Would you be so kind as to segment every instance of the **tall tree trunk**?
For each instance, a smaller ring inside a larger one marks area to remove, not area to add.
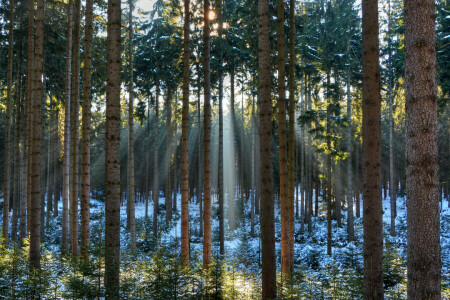
[[[329,152],[326,156],[326,173],[327,171],[326,180],[326,191],[327,213],[327,254],[331,256],[332,252],[332,226],[331,217],[332,211],[331,204],[332,206],[331,195],[331,188],[332,184],[331,171],[331,155]],[[331,136],[330,138],[331,133],[330,128],[331,124],[330,115],[331,114],[330,110],[330,75],[328,70],[326,78],[327,82],[326,81],[327,88],[326,95],[327,99],[326,122],[326,143],[328,151],[332,150],[331,149]]]
[[[362,38],[363,60],[363,80],[362,84],[363,94],[363,123],[362,127],[363,141],[363,191],[364,207],[363,216],[364,238],[364,299],[383,299],[383,270],[382,266],[383,256],[383,231],[381,186],[381,100],[380,89],[378,19],[377,0],[363,0],[362,5]]]
[[[232,181],[229,185],[230,190],[228,192],[228,222],[230,230],[234,230],[235,225],[234,206],[235,198],[234,200],[235,194],[236,182],[235,178],[236,172],[236,156],[233,156],[233,167],[231,172],[233,172],[231,177]],[[230,107],[231,121],[231,125],[233,129],[231,137],[231,143],[235,148],[236,131],[237,133],[236,127],[235,104],[235,71],[232,65],[230,72]]]
[[[32,270],[36,270],[40,269],[40,244],[41,240],[40,233],[40,209],[40,196],[41,156],[41,123],[42,121],[40,117],[41,113],[41,105],[43,90],[42,80],[43,72],[44,17],[44,0],[37,0],[36,26],[35,49],[33,87],[34,87],[33,108],[32,144],[32,165],[31,204],[30,233],[30,247],[29,254],[30,266]]]
[[[33,117],[32,119],[34,108],[33,109],[34,89],[33,90],[34,65],[34,0],[29,0],[28,17],[27,60],[27,106],[28,110],[27,121],[27,143],[28,149],[27,154],[27,230],[28,234],[30,233],[31,215],[31,188],[32,182],[31,177],[32,171],[32,141]]]
[[[360,206],[360,161],[359,163],[360,157],[360,147],[358,139],[358,137],[355,141],[355,200],[356,218],[360,218],[361,207]]]
[[[21,169],[21,184],[20,207],[20,214],[19,237],[19,245],[23,247],[23,242],[26,237],[27,233],[27,164],[27,159],[26,161],[27,153],[27,139],[25,131],[26,127],[26,120],[25,116],[29,109],[25,107],[26,97],[21,105],[20,125],[21,141],[21,149],[20,153]]]
[[[396,235],[395,227],[396,207],[396,193],[394,179],[395,176],[394,171],[394,157],[393,120],[393,110],[392,87],[392,73],[391,50],[391,2],[392,1],[388,0],[388,64],[388,90],[389,112],[389,191],[391,210],[390,208],[391,216],[391,223],[390,232],[392,236]]]
[[[81,170],[82,174],[81,183],[81,256],[86,261],[89,255],[90,235],[90,152],[90,137],[91,129],[90,125],[91,113],[91,75],[92,69],[91,65],[92,61],[92,49],[93,27],[93,0],[86,0],[85,25],[84,46],[83,91],[82,116],[82,139],[81,162]]]
[[[335,163],[335,168],[336,166],[335,173],[335,200],[336,198],[335,206],[335,210],[336,214],[337,224],[339,228],[342,228],[342,215],[341,211],[342,199],[342,179],[341,164],[341,160],[336,158]]]
[[[440,219],[439,208],[439,165],[437,127],[437,91],[435,23],[435,2],[431,0],[422,1],[414,0],[407,0],[404,4],[405,36],[405,77],[406,119],[406,164],[407,218],[408,234],[407,238],[408,246],[408,287],[407,294],[409,299],[441,299]]]
[[[172,219],[172,202],[171,195],[172,197],[171,191],[172,193],[171,186],[171,169],[172,171],[171,164],[173,155],[172,148],[172,96],[173,95],[171,86],[167,88],[166,103],[166,141],[165,145],[167,152],[165,164],[165,170],[166,174],[165,183],[165,199],[166,221],[167,226]]]
[[[153,234],[156,238],[157,234],[158,225],[157,220],[158,222],[159,199],[159,101],[160,87],[159,80],[157,80],[156,84],[155,107],[155,129],[154,152],[154,164],[153,162],[154,168],[153,189],[152,194],[154,207],[153,208]]]
[[[348,240],[349,242],[354,240],[354,218],[353,207],[352,174],[352,133],[351,110],[351,98],[350,75],[350,68],[348,68],[347,73],[347,81],[346,85],[347,91],[347,117],[348,121],[347,134],[347,151],[349,156],[347,158],[347,226]]]
[[[106,107],[106,116],[105,179],[105,194],[106,198],[105,213],[105,278],[106,298],[114,300],[120,299],[119,291],[120,283],[120,278],[119,274],[120,270],[120,90],[121,80],[120,76],[121,62],[121,0],[108,0],[107,48],[107,84]]]
[[[146,146],[145,157],[146,161],[145,166],[145,222],[147,222],[149,218],[148,215],[148,208],[150,193],[150,139],[150,98],[148,98],[147,105],[147,118],[146,135],[145,133],[146,139]]]
[[[4,151],[5,155],[4,166],[4,186],[3,221],[3,232],[4,244],[7,248],[9,237],[9,212],[10,190],[10,154],[11,136],[10,138],[11,130],[11,116],[12,106],[11,102],[12,98],[12,81],[13,49],[14,9],[14,1],[10,0],[9,28],[8,49],[7,76],[7,94],[5,134],[5,147]]]
[[[41,208],[40,213],[40,221],[41,225],[40,229],[41,241],[45,241],[45,181],[46,177],[45,156],[45,128],[46,122],[45,120],[47,91],[46,90],[46,80],[45,59],[45,55],[43,59],[42,86],[41,111],[39,115],[41,119],[41,128],[40,132],[41,136],[41,154],[40,158],[41,160],[40,167],[41,165],[40,188],[40,204]]]
[[[188,160],[189,156],[188,157],[189,117],[189,92],[190,70],[190,28],[189,30],[190,22],[190,0],[184,0],[184,29],[183,52],[183,95],[182,118],[182,140],[181,177],[181,215],[181,254],[182,262],[185,266],[189,266],[189,244],[189,195],[188,168],[189,164]]]
[[[259,51],[258,60],[259,89],[260,101],[260,148],[261,166],[260,170],[261,182],[261,233],[262,255],[262,298],[263,300],[276,298],[276,264],[275,241],[274,214],[272,167],[272,116],[271,93],[270,58],[269,19],[269,4],[267,0],[258,0],[258,47]]]
[[[201,88],[201,83],[200,64],[197,64],[197,77],[198,81],[197,98],[197,122],[199,127],[198,144],[198,180],[197,195],[197,199],[199,206],[199,232],[199,236],[203,236],[203,205],[202,188],[201,190],[202,184],[202,172],[199,170],[202,170],[201,165],[202,141],[201,113],[201,108],[200,104],[201,98],[200,94]]]
[[[65,254],[68,250],[68,241],[69,219],[69,207],[70,185],[70,131],[71,126],[70,122],[71,94],[72,62],[72,24],[73,4],[73,0],[69,0],[67,10],[68,20],[67,33],[66,56],[65,98],[64,130],[64,143],[63,166],[63,200],[62,223],[62,237],[61,252]]]
[[[48,168],[47,175],[48,180],[47,189],[47,201],[46,222],[46,228],[48,228],[51,214],[53,209],[53,159],[52,154],[53,154],[52,150],[53,132],[53,117],[54,113],[53,108],[53,96],[49,94],[50,101],[49,108],[48,141],[47,145],[48,149],[47,150],[48,155],[47,160],[47,170]]]
[[[203,214],[204,224],[204,234],[203,257],[203,268],[207,270],[211,259],[211,191],[210,180],[211,176],[210,163],[210,140],[211,124],[210,87],[210,18],[209,20],[210,12],[210,4],[209,0],[204,0],[204,33],[203,37],[204,41],[204,114],[204,210]]]
[[[19,215],[20,195],[20,160],[19,129],[19,118],[20,110],[19,112],[20,100],[20,95],[16,95],[15,115],[14,120],[14,140],[13,147],[14,165],[13,184],[14,188],[13,197],[13,213],[12,217],[11,240],[16,243],[17,237],[17,228]],[[19,93],[20,91],[20,86],[17,84]],[[21,80],[18,77],[17,83]]]
[[[279,157],[280,179],[280,195],[281,240],[281,256],[282,272],[285,276],[290,273],[289,234],[289,229],[288,194],[288,181],[287,158],[286,131],[286,106],[285,83],[285,69],[284,46],[284,0],[277,0],[277,41],[278,93],[278,122],[279,144]]]
[[[53,174],[54,180],[53,178],[54,186],[54,202],[53,213],[54,217],[58,217],[58,204],[60,197],[60,185],[59,180],[60,176],[59,172],[60,170],[59,165],[60,167],[59,158],[59,137],[58,133],[59,117],[59,109],[58,107],[55,111],[55,116],[54,129],[53,131],[54,135],[53,144],[54,144],[52,148],[53,150],[53,156],[54,160],[53,165]]]
[[[289,36],[289,152],[288,189],[288,201],[289,223],[289,235],[290,273],[293,273],[294,259],[294,169],[295,161],[294,157],[295,137],[295,125],[294,127],[295,119],[294,115],[295,105],[295,62],[295,0],[290,0],[289,9],[290,9],[289,18],[289,29],[290,27]]]
[[[223,163],[223,100],[223,70],[222,72],[223,64],[223,39],[222,35],[223,23],[223,16],[224,10],[222,2],[218,8],[219,12],[219,18],[218,22],[219,26],[218,30],[220,46],[219,63],[219,104],[219,131],[218,172],[218,189],[219,211],[219,252],[222,257],[225,253],[224,236],[224,201],[223,172],[224,168]]]
[[[70,192],[70,218],[71,240],[71,249],[73,258],[78,256],[78,170],[79,134],[78,130],[79,124],[79,92],[80,58],[80,20],[81,0],[74,0],[73,31],[72,65],[71,112],[71,168],[70,173],[71,177]]]
[[[128,143],[128,197],[127,201],[129,204],[130,212],[129,216],[130,234],[130,249],[132,257],[136,257],[136,240],[135,217],[135,196],[134,173],[134,157],[133,136],[134,116],[133,93],[133,47],[132,43],[133,39],[133,13],[132,15],[133,8],[133,4],[132,0],[128,0],[129,10],[129,46],[129,78],[128,91],[129,95],[128,110],[128,124],[129,128]]]

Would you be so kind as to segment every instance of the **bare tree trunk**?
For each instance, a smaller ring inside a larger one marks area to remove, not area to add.
[[[200,98],[201,80],[200,67],[197,63],[198,86],[197,93],[197,119],[199,128],[198,147],[198,171],[199,169],[198,176],[197,199],[199,206],[199,232],[199,236],[203,236],[203,200],[201,188],[202,184],[202,179],[201,164],[202,142],[202,138],[201,115],[201,109],[200,105],[201,97]]]
[[[158,155],[159,149],[159,97],[160,89],[159,80],[157,80],[156,85],[155,108],[155,129],[154,152],[154,173],[153,186],[153,190],[152,194],[154,207],[153,208],[153,234],[156,238],[157,234],[158,225],[157,223],[158,219],[159,199],[159,153]]]
[[[10,190],[10,184],[11,186],[10,177],[10,159],[11,131],[12,91],[12,79],[13,49],[14,9],[14,1],[10,0],[9,28],[8,49],[7,76],[7,96],[5,128],[5,147],[4,151],[5,155],[4,166],[4,186],[3,221],[3,232],[4,244],[6,248],[8,246],[9,234],[9,212]]]
[[[383,299],[384,295],[383,284],[383,270],[382,266],[383,256],[383,231],[381,187],[381,102],[380,89],[378,19],[377,0],[363,0],[362,5],[362,38],[363,60],[363,126],[363,189],[364,209],[363,213],[364,239],[364,299]]]
[[[228,222],[230,230],[234,230],[235,224],[234,207],[236,182],[235,177],[236,171],[235,166],[236,168],[236,155],[233,158],[233,167],[232,172],[235,173],[231,175],[232,181],[229,185],[230,190],[228,192]],[[236,129],[235,106],[235,71],[233,67],[231,67],[230,74],[230,103],[231,125],[233,129],[231,137],[232,139],[231,143],[234,148],[236,136]]]
[[[336,198],[335,208],[336,214],[337,224],[339,228],[342,228],[342,215],[341,211],[342,199],[342,180],[341,163],[340,159],[336,159],[335,162],[335,168],[336,166],[335,175],[335,200]]]
[[[60,170],[59,165],[60,167],[59,160],[59,137],[58,133],[59,117],[59,109],[58,107],[55,111],[55,117],[56,119],[54,123],[54,131],[53,129],[54,135],[53,144],[54,144],[52,148],[53,150],[53,156],[54,160],[53,165],[53,174],[54,180],[53,178],[54,186],[54,202],[53,213],[54,217],[58,217],[58,204],[60,197],[60,187],[59,180],[60,176],[59,171]]]
[[[347,71],[347,81],[346,85],[347,91],[347,117],[348,121],[347,136],[347,151],[349,156],[347,158],[347,226],[348,240],[349,242],[354,240],[354,216],[353,209],[352,172],[352,133],[351,110],[351,98],[350,75],[350,68]]]
[[[189,195],[188,168],[189,164],[188,157],[189,117],[189,91],[190,69],[189,67],[190,63],[190,28],[189,30],[190,22],[190,0],[184,0],[184,29],[183,52],[183,95],[182,118],[182,136],[181,181],[181,206],[181,254],[182,262],[185,266],[189,265],[190,252],[189,235]]]
[[[331,195],[332,178],[331,175],[331,154],[329,153],[326,156],[326,173],[327,171],[326,180],[326,190],[327,212],[327,254],[331,256],[332,252],[332,226],[331,217],[332,211],[331,204],[332,206]],[[326,145],[329,152],[331,150],[331,139],[330,137],[331,133],[330,128],[331,124],[330,117],[331,112],[330,111],[330,76],[329,71],[327,71],[326,82],[327,87],[326,94],[327,101],[326,122]]]
[[[31,187],[32,183],[31,179],[32,169],[32,138],[33,118],[32,118],[34,109],[33,107],[34,91],[33,87],[34,65],[34,0],[29,0],[28,15],[28,27],[27,56],[27,105],[28,109],[27,122],[27,143],[28,149],[27,154],[27,230],[28,234],[30,233],[31,215]]]
[[[91,128],[90,124],[91,114],[91,75],[92,69],[91,65],[92,59],[93,18],[93,0],[86,0],[85,24],[84,47],[83,90],[82,117],[82,131],[81,170],[82,174],[81,183],[81,256],[86,261],[89,255],[90,237],[90,154],[90,140]]]
[[[70,185],[70,129],[71,125],[70,123],[71,91],[72,63],[72,24],[73,4],[73,0],[69,0],[67,9],[68,21],[67,33],[66,56],[66,66],[65,89],[65,103],[64,126],[64,143],[63,166],[63,200],[62,223],[62,237],[61,252],[65,254],[68,250],[68,241],[69,219],[69,207]]]
[[[258,0],[258,47],[259,51],[258,60],[259,89],[260,99],[260,126],[261,184],[261,233],[262,255],[262,298],[263,300],[276,298],[276,264],[275,241],[274,215],[272,166],[272,121],[271,88],[270,65],[269,15],[269,4],[267,0]]]
[[[360,164],[359,160],[360,154],[360,147],[358,139],[356,139],[355,144],[355,197],[356,207],[355,205],[356,213],[356,218],[360,218],[361,207],[360,206],[360,170],[359,168]]]
[[[19,129],[19,116],[20,94],[18,98],[16,95],[16,104],[14,122],[14,142],[13,147],[14,167],[13,184],[14,188],[13,197],[13,213],[12,217],[11,240],[16,243],[17,238],[17,228],[19,215],[20,195],[20,160]],[[18,91],[20,91],[20,87],[18,85]],[[19,83],[19,80],[16,81]]]
[[[407,220],[408,233],[407,237],[408,247],[408,285],[407,293],[408,299],[441,299],[440,219],[439,208],[439,170],[437,112],[437,76],[435,20],[435,2],[431,0],[420,1],[416,0],[406,0],[404,4],[405,38],[405,78],[406,120],[406,158]]]
[[[53,209],[53,155],[52,157],[53,152],[52,148],[53,134],[53,117],[54,113],[53,108],[53,98],[50,94],[49,114],[48,135],[48,147],[47,151],[48,155],[47,160],[48,158],[47,166],[48,172],[47,170],[48,177],[47,175],[48,180],[47,189],[47,201],[46,222],[46,226],[48,229],[51,214]]]
[[[43,60],[44,22],[44,0],[37,0],[36,27],[35,49],[33,86],[34,90],[33,109],[32,144],[32,165],[31,204],[30,233],[30,247],[29,254],[30,266],[32,270],[36,270],[40,269],[40,244],[41,240],[40,233],[40,228],[41,224],[40,219],[40,196],[41,156],[41,123],[42,121],[40,117],[41,113],[41,105],[43,90],[42,80],[43,72]]]
[[[203,37],[204,41],[204,114],[204,210],[203,214],[204,224],[204,234],[203,257],[203,268],[207,270],[211,259],[211,191],[210,180],[211,176],[210,163],[210,153],[211,117],[210,94],[210,21],[209,17],[210,11],[210,4],[209,0],[204,0],[204,33]]]
[[[288,200],[288,180],[287,157],[286,132],[286,114],[285,77],[284,39],[284,0],[277,0],[277,50],[278,84],[278,121],[279,143],[279,156],[280,178],[280,197],[281,239],[281,255],[282,273],[287,276],[290,272],[289,235],[289,223]]]
[[[295,135],[294,125],[295,121],[294,111],[295,107],[295,85],[294,81],[295,71],[295,0],[290,0],[289,9],[290,9],[289,16],[289,29],[290,27],[289,36],[289,152],[288,189],[288,202],[289,224],[289,237],[290,273],[293,273],[294,261],[294,189],[294,169],[295,161],[294,157]]]
[[[121,80],[120,76],[121,62],[121,0],[108,0],[107,48],[107,84],[106,107],[106,136],[105,159],[105,183],[106,187],[105,194],[106,198],[105,213],[105,278],[106,298],[113,300],[120,299],[119,291],[120,283],[120,173],[120,90]]]
[[[223,65],[223,40],[222,33],[223,23],[222,18],[223,10],[223,6],[224,5],[220,4],[219,11],[219,21],[218,19],[219,26],[218,30],[221,48],[219,56],[219,64],[220,68],[219,75],[219,104],[219,139],[218,178],[218,189],[219,211],[219,252],[222,257],[225,253],[224,238],[224,202],[223,173],[224,168],[223,163],[223,107],[222,109],[223,101],[223,73],[222,69]]]
[[[41,128],[40,132],[41,136],[41,155],[40,157],[41,161],[40,165],[41,169],[40,184],[40,204],[41,208],[40,213],[40,221],[41,225],[40,229],[41,241],[45,241],[45,181],[46,177],[45,156],[45,132],[46,118],[45,114],[46,110],[46,99],[47,95],[46,88],[46,78],[45,61],[45,57],[43,58],[42,79],[42,87],[41,110],[39,116],[41,119]]]
[[[27,139],[25,131],[26,127],[26,120],[25,116],[28,112],[29,109],[25,107],[25,100],[23,102],[21,112],[20,130],[21,136],[21,145],[20,158],[21,164],[20,168],[21,176],[21,184],[20,207],[20,213],[19,236],[19,245],[23,247],[23,242],[27,235],[27,159],[26,161],[27,153]]]
[[[74,13],[73,17],[74,23],[73,31],[72,66],[72,78],[71,82],[72,86],[71,91],[71,158],[71,168],[70,173],[71,177],[70,192],[70,215],[71,237],[71,249],[73,258],[78,256],[78,175],[78,170],[79,134],[78,130],[79,124],[79,92],[80,58],[80,18],[81,0],[74,0]]]
[[[166,155],[165,168],[166,175],[165,182],[165,199],[166,221],[167,226],[172,219],[172,206],[171,191],[172,193],[171,186],[171,163],[173,155],[172,150],[172,92],[172,88],[168,86],[167,90],[166,101],[166,141],[165,146],[168,154]]]
[[[130,232],[130,245],[131,255],[136,258],[136,240],[135,217],[135,196],[134,173],[134,157],[133,136],[134,116],[133,93],[133,47],[132,43],[133,37],[133,17],[132,13],[133,9],[133,5],[132,0],[128,0],[129,10],[129,50],[129,83],[128,87],[129,99],[129,110],[128,123],[129,128],[128,143],[128,197],[127,201],[129,204],[130,212],[129,216]]]

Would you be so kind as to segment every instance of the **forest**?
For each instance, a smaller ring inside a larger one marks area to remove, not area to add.
[[[450,298],[450,2],[444,0],[10,0],[0,0],[0,299],[384,299],[433,300]]]

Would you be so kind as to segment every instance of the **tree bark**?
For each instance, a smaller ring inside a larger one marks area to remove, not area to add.
[[[286,106],[285,83],[285,69],[284,46],[284,0],[277,0],[277,56],[278,78],[278,122],[279,144],[279,157],[280,179],[280,195],[281,240],[281,254],[282,274],[286,275],[290,274],[289,234],[289,224],[288,199],[288,181],[287,158],[286,131]]]
[[[326,190],[327,212],[327,254],[331,256],[332,252],[332,226],[331,217],[332,211],[331,204],[332,206],[331,195],[332,178],[331,175],[331,153],[327,153],[326,158],[326,173],[327,171],[326,179]],[[330,128],[331,124],[330,115],[331,114],[330,109],[330,75],[327,71],[327,83],[326,81],[327,88],[326,95],[327,99],[326,122],[326,143],[328,152],[331,152],[331,133]]]
[[[107,48],[107,84],[106,107],[106,127],[105,168],[105,183],[106,187],[105,192],[106,199],[105,212],[105,278],[106,298],[114,300],[120,298],[119,292],[120,280],[119,271],[120,273],[120,90],[121,80],[120,76],[121,62],[121,0],[108,0]]]
[[[437,74],[435,28],[435,2],[431,0],[422,1],[414,0],[408,0],[404,3],[405,37],[405,60],[406,156],[406,173],[408,244],[408,287],[407,291],[408,299],[441,299],[440,223],[439,204],[439,166],[437,126]]]
[[[159,80],[157,80],[156,85],[155,108],[155,129],[154,152],[154,169],[153,188],[152,195],[154,207],[153,208],[153,234],[156,238],[157,235],[158,223],[157,224],[158,219],[159,201],[159,99],[160,89]]]
[[[80,20],[81,0],[75,0],[74,5],[73,24],[72,64],[71,112],[71,167],[70,174],[71,178],[70,187],[70,219],[71,241],[71,249],[73,258],[78,256],[78,173],[79,139],[79,95],[80,61]]]
[[[269,4],[267,0],[258,0],[258,64],[259,84],[260,106],[260,147],[261,167],[260,171],[261,177],[261,233],[262,255],[262,298],[263,300],[276,298],[276,265],[275,242],[274,213],[272,167],[272,122],[271,87],[270,64],[269,16]]]
[[[82,117],[82,135],[81,168],[82,175],[81,182],[81,256],[85,261],[89,257],[90,237],[90,154],[90,140],[91,128],[90,124],[91,114],[91,88],[92,56],[93,22],[93,0],[86,0],[85,25],[84,47],[83,90]]]
[[[363,141],[363,191],[364,207],[363,216],[364,238],[364,299],[383,299],[383,270],[382,266],[383,256],[383,232],[381,182],[381,107],[379,60],[378,19],[377,0],[363,0],[362,5],[362,39],[363,61],[363,80],[362,84],[363,94],[363,123],[362,127]]]
[[[211,175],[210,164],[210,140],[211,124],[210,87],[210,21],[209,17],[210,11],[210,4],[209,0],[204,0],[204,33],[203,37],[204,41],[204,106],[204,209],[203,213],[204,225],[203,265],[203,268],[207,270],[211,259],[211,192],[210,179]]]
[[[129,80],[128,91],[129,95],[128,110],[128,125],[129,129],[128,142],[128,197],[127,201],[129,204],[130,211],[129,215],[130,235],[130,249],[132,257],[136,257],[136,240],[135,217],[135,196],[134,173],[134,157],[133,136],[134,116],[133,93],[133,47],[132,43],[133,37],[133,13],[132,15],[133,8],[133,4],[132,0],[128,0],[129,10],[129,46]]]
[[[354,218],[353,207],[352,174],[352,133],[351,110],[351,98],[350,75],[350,68],[347,71],[347,88],[347,117],[348,121],[347,134],[347,151],[349,156],[347,158],[347,225],[348,241],[350,242],[354,240]]]
[[[36,29],[34,57],[34,72],[33,83],[34,91],[33,108],[32,145],[32,165],[31,204],[30,233],[30,244],[29,257],[31,270],[36,271],[40,268],[40,244],[41,240],[40,233],[40,228],[41,224],[40,219],[40,192],[41,152],[41,123],[42,121],[40,117],[41,113],[41,105],[43,90],[42,80],[43,72],[43,59],[44,25],[44,0],[37,0]]]
[[[165,183],[165,199],[166,221],[167,226],[172,219],[172,201],[171,196],[172,198],[171,181],[171,170],[172,170],[171,166],[172,158],[174,155],[172,151],[172,133],[173,135],[172,128],[172,88],[168,86],[167,90],[166,101],[166,141],[165,145],[167,152],[165,164],[165,170],[166,174]]]
[[[62,237],[61,252],[65,254],[68,250],[68,241],[69,219],[69,207],[70,185],[70,120],[71,88],[72,66],[72,26],[73,4],[73,0],[69,0],[67,9],[68,21],[67,35],[66,54],[66,66],[65,89],[65,103],[64,126],[64,143],[63,166],[63,200],[62,223]]]
[[[7,95],[5,129],[5,147],[4,151],[5,155],[4,166],[4,186],[3,221],[3,235],[5,248],[8,246],[9,234],[9,212],[10,190],[11,181],[10,180],[10,159],[11,131],[12,91],[12,80],[13,50],[14,8],[14,1],[10,0],[9,28],[8,41],[8,51],[7,74]]]
[[[289,29],[290,27],[289,36],[289,78],[289,152],[288,189],[288,201],[289,223],[289,253],[290,257],[289,262],[291,274],[293,272],[294,260],[294,169],[295,161],[294,157],[295,137],[295,125],[294,127],[295,119],[294,113],[295,107],[295,41],[295,0],[290,0],[289,5],[290,12],[289,15]]]
[[[219,8],[219,18],[218,22],[219,26],[218,30],[220,46],[219,63],[219,85],[218,89],[219,97],[219,137],[218,178],[218,189],[219,211],[219,252],[222,257],[225,253],[224,236],[224,187],[223,172],[224,168],[223,161],[223,98],[223,51],[224,44],[222,34],[223,23],[222,16],[224,11],[222,3]]]
[[[190,248],[189,247],[189,195],[188,168],[189,164],[188,157],[189,117],[189,92],[190,70],[190,28],[189,30],[190,22],[190,0],[184,0],[184,29],[183,52],[183,95],[182,118],[182,136],[181,181],[181,194],[182,200],[181,215],[181,256],[182,262],[185,266],[189,265]]]

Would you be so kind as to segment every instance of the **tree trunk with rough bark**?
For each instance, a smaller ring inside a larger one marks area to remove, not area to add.
[[[276,264],[275,241],[274,213],[272,167],[272,116],[271,93],[270,59],[269,20],[269,4],[267,0],[258,0],[258,66],[259,84],[260,106],[260,148],[261,166],[260,170],[261,178],[261,234],[262,256],[262,298],[263,300],[276,298],[277,293],[276,284]]]
[[[156,83],[155,108],[155,128],[154,151],[154,169],[153,188],[152,195],[154,207],[153,208],[153,236],[157,237],[158,225],[157,220],[158,222],[159,198],[159,103],[160,85],[158,79]]]
[[[90,124],[91,114],[91,94],[92,50],[93,28],[93,0],[86,0],[85,24],[84,45],[83,92],[82,115],[82,139],[81,162],[81,170],[82,174],[81,181],[81,256],[86,261],[89,255],[90,241],[90,156],[90,140],[91,128]]]
[[[189,117],[189,93],[190,71],[190,47],[189,49],[190,41],[190,0],[184,0],[184,29],[183,52],[183,89],[182,124],[182,136],[181,181],[181,251],[181,256],[182,262],[185,266],[189,265],[190,248],[189,247],[189,195],[188,168],[189,164],[188,157]]]
[[[121,0],[108,0],[107,46],[107,84],[106,107],[106,124],[105,167],[105,231],[105,280],[106,298],[113,300],[120,299],[119,289],[120,285],[120,179],[120,90],[121,80],[120,76],[121,64]]]
[[[209,17],[210,11],[210,4],[209,0],[204,0],[204,33],[203,37],[204,43],[204,59],[203,63],[204,73],[204,146],[204,209],[203,213],[204,225],[203,265],[203,268],[207,270],[211,259],[211,189],[210,180],[211,176],[210,161],[211,116],[210,95],[210,21]]]
[[[363,61],[363,79],[362,83],[363,99],[362,107],[363,113],[362,135],[363,139],[363,193],[364,207],[363,216],[364,238],[364,299],[383,299],[384,295],[383,284],[383,233],[381,181],[381,101],[380,88],[378,18],[377,0],[363,0],[362,5],[362,39]]]
[[[404,4],[405,36],[405,60],[406,156],[406,174],[408,246],[408,287],[407,291],[408,299],[441,299],[440,219],[439,206],[439,169],[437,115],[437,73],[435,27],[435,2],[431,0],[406,0]]]
[[[72,64],[72,26],[73,4],[73,0],[69,0],[67,12],[68,18],[66,53],[66,66],[65,89],[65,103],[64,126],[64,143],[63,166],[63,199],[62,222],[62,237],[61,252],[65,254],[68,250],[69,213],[70,183],[70,130],[71,126],[70,122],[71,92]]]

